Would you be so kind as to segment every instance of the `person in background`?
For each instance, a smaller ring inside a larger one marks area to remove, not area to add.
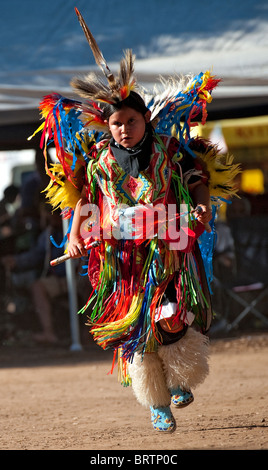
[[[62,256],[63,250],[51,243],[51,235],[56,244],[60,244],[63,238],[62,231],[61,218],[58,212],[51,213],[46,210],[47,225],[40,234],[35,245],[29,250],[18,254],[2,257],[2,264],[11,272],[11,276],[15,283],[21,283],[26,279],[28,288],[32,299],[33,305],[41,326],[41,332],[34,335],[33,338],[37,343],[43,343],[54,344],[58,342],[58,338],[54,328],[52,303],[58,296],[67,294],[67,287],[64,264],[52,267],[50,265],[50,260]]]

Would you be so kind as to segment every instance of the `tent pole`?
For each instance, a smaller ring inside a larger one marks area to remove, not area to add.
[[[74,351],[78,351],[82,350],[80,339],[80,333],[78,317],[77,292],[76,284],[76,280],[75,265],[74,260],[70,259],[65,262],[66,264],[66,275],[68,291],[69,301],[70,326],[71,336],[71,343],[70,350]],[[65,234],[68,229],[68,220],[63,218],[62,220],[63,226],[63,233]]]

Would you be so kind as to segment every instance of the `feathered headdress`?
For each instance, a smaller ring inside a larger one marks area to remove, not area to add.
[[[83,78],[76,78],[72,79],[71,84],[77,93],[82,97],[91,100],[114,104],[127,98],[131,91],[135,89],[136,81],[133,74],[134,72],[134,57],[131,50],[126,50],[123,58],[120,63],[119,73],[117,77],[112,73],[91,32],[85,22],[80,12],[75,8],[76,13],[92,51],[97,65],[99,66],[107,80],[107,84],[102,81],[95,73],[91,73]]]

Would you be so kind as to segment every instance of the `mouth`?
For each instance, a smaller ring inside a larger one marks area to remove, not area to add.
[[[121,144],[125,144],[129,142],[131,139],[130,137],[125,137],[121,139]]]

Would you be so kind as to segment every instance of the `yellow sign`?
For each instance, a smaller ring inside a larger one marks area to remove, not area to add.
[[[263,172],[259,169],[250,169],[248,170],[244,170],[241,175],[241,188],[243,192],[254,194],[260,194],[264,193],[264,177]]]
[[[257,117],[223,120],[219,121],[208,121],[205,126],[198,125],[197,133],[201,136],[211,139],[211,135],[216,127],[221,129],[222,136],[226,143],[228,149],[245,147],[266,146],[268,145],[268,116],[261,116]],[[217,143],[213,138],[213,144]],[[221,146],[220,139],[219,141],[219,146]]]

